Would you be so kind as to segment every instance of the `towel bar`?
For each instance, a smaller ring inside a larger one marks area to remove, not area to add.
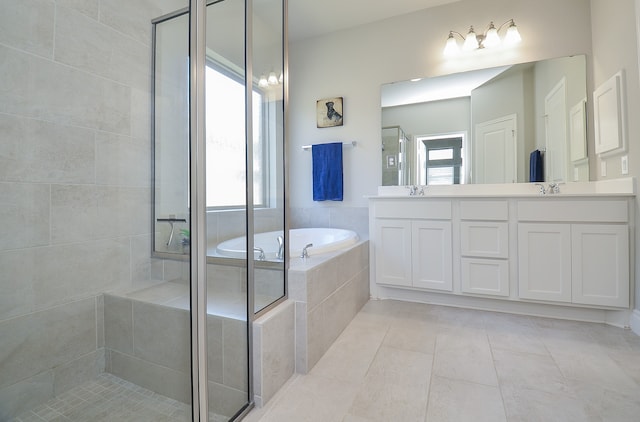
[[[357,143],[356,141],[352,141],[350,142],[343,142],[343,147],[354,147],[358,144]],[[311,150],[312,146],[313,145],[305,145],[301,147],[304,150]]]

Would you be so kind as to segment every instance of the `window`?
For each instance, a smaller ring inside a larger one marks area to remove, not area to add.
[[[206,69],[206,140],[207,208],[228,209],[245,207],[246,201],[245,93],[244,77],[209,60]],[[262,109],[263,99],[261,93],[254,89],[253,93],[254,167],[254,206],[266,206],[266,176],[268,172],[265,162],[264,120]]]
[[[418,155],[419,165],[419,180],[420,184],[431,185],[447,185],[464,183],[463,178],[463,136],[443,136],[439,137],[417,137],[420,148]]]

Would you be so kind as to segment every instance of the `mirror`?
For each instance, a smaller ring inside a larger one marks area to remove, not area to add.
[[[586,58],[580,55],[473,71],[417,80],[397,82],[383,85],[381,91],[382,125],[382,185],[414,185],[468,183],[514,183],[535,181],[564,182],[589,180],[586,138]],[[540,151],[541,160],[532,167],[540,175],[532,174],[531,164],[535,150]]]

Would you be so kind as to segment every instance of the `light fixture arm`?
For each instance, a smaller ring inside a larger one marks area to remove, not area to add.
[[[500,25],[497,29],[497,30],[499,33],[506,24],[512,24],[509,26],[515,26],[514,19],[510,19]],[[490,26],[492,24],[491,22]]]

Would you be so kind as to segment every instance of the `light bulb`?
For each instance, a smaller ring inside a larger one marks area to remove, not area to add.
[[[500,39],[497,30],[494,25],[492,21],[486,34],[485,38],[483,42],[483,46],[487,48],[491,48],[499,45],[500,43]]]
[[[468,51],[470,51],[478,48],[479,46],[476,35],[474,31],[473,26],[471,26],[469,31],[465,39],[465,41],[463,45],[463,50]]]
[[[278,83],[278,79],[275,73],[276,72],[270,72],[270,73],[267,80],[268,81],[268,85],[277,85]]]
[[[456,54],[459,52],[459,48],[454,36],[453,32],[450,32],[448,39],[447,39],[445,47],[443,53],[446,56],[451,56]]]
[[[517,28],[517,27],[512,19],[511,21],[511,25],[508,27],[507,32],[505,38],[505,44],[508,45],[513,45],[518,43],[521,41],[521,37]]]
[[[265,75],[261,75],[259,80],[258,85],[259,87],[264,88],[268,87],[268,81]]]

